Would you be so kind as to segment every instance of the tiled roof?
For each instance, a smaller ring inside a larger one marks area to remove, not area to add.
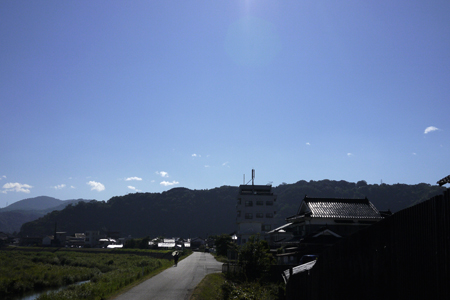
[[[382,218],[379,212],[371,202],[367,198],[363,199],[351,199],[329,198],[311,198],[305,197],[304,202],[311,213],[311,217],[326,218],[337,218],[350,219],[361,218],[368,219],[366,218],[380,219]]]
[[[446,183],[450,183],[450,175],[438,181],[437,184],[439,184],[439,186],[442,186],[446,184]]]

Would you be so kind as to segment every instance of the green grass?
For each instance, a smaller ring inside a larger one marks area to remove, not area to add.
[[[227,300],[231,299],[238,300],[277,300],[284,299],[285,291],[285,287],[284,283],[279,283],[260,281],[254,281],[250,282],[246,281],[242,281],[239,277],[233,276],[227,276],[221,273],[214,273],[206,276],[197,286],[191,295],[190,300]]]
[[[120,254],[116,252],[104,252],[100,251],[91,252],[68,251],[64,249],[58,250],[47,248],[47,252],[38,248],[38,252],[28,251],[0,251],[0,298],[16,296],[29,291],[37,291],[69,285],[76,282],[90,280],[90,282],[82,285],[72,285],[63,291],[41,295],[38,299],[42,300],[47,299],[105,299],[164,270],[172,265],[172,261],[164,259],[157,259],[150,256],[145,256],[145,252],[140,251],[135,254]]]
[[[206,276],[197,286],[194,290],[189,300],[217,300],[222,299],[221,288],[225,281],[225,276],[221,273],[213,273]]]
[[[229,261],[227,257],[225,256],[220,256],[214,253],[212,254],[217,261],[224,263],[228,263]]]

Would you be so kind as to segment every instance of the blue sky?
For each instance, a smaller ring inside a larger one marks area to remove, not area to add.
[[[450,74],[450,1],[393,1],[0,1],[0,208],[22,199],[44,195],[64,200],[81,198],[107,200],[113,196],[136,192],[161,192],[172,188],[209,189],[225,185],[237,186],[250,179],[252,169],[256,170],[255,183],[277,185],[302,180],[335,180],[415,184],[424,182],[431,184],[450,174],[450,121],[449,114]]]

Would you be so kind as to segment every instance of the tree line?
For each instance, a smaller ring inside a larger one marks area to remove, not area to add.
[[[223,186],[208,190],[192,190],[184,188],[176,188],[160,193],[136,193],[113,197],[107,201],[101,201],[81,202],[75,205],[70,205],[60,211],[54,211],[34,221],[26,223],[22,226],[20,232],[20,236],[38,236],[53,235],[56,222],[57,230],[72,234],[89,230],[99,230],[103,232],[114,231],[119,232],[121,236],[131,236],[135,238],[148,237],[153,238],[158,236],[191,238],[196,237],[206,237],[211,235],[230,234],[235,231],[236,203],[239,187]],[[362,198],[366,197],[380,210],[390,209],[393,213],[426,200],[443,192],[446,188],[422,183],[414,185],[398,184],[391,185],[383,184],[368,184],[364,181],[353,182],[327,180],[315,181],[306,181],[302,180],[292,184],[282,184],[273,188],[273,192],[278,196],[275,207],[277,212],[274,217],[277,225],[284,225],[286,217],[296,214],[300,204],[305,195],[312,197]]]

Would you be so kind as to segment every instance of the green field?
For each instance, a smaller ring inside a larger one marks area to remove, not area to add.
[[[40,249],[29,249],[0,250],[0,299],[8,299],[32,291],[38,292],[43,290],[65,286],[70,286],[66,289],[56,293],[43,294],[37,299],[106,299],[121,290],[159,272],[172,265],[170,260],[158,258],[152,256],[167,257],[168,251],[143,250],[135,251],[111,251],[107,250],[99,251],[69,251],[65,249],[54,249],[50,248]],[[81,285],[70,285],[82,281],[90,281]]]

